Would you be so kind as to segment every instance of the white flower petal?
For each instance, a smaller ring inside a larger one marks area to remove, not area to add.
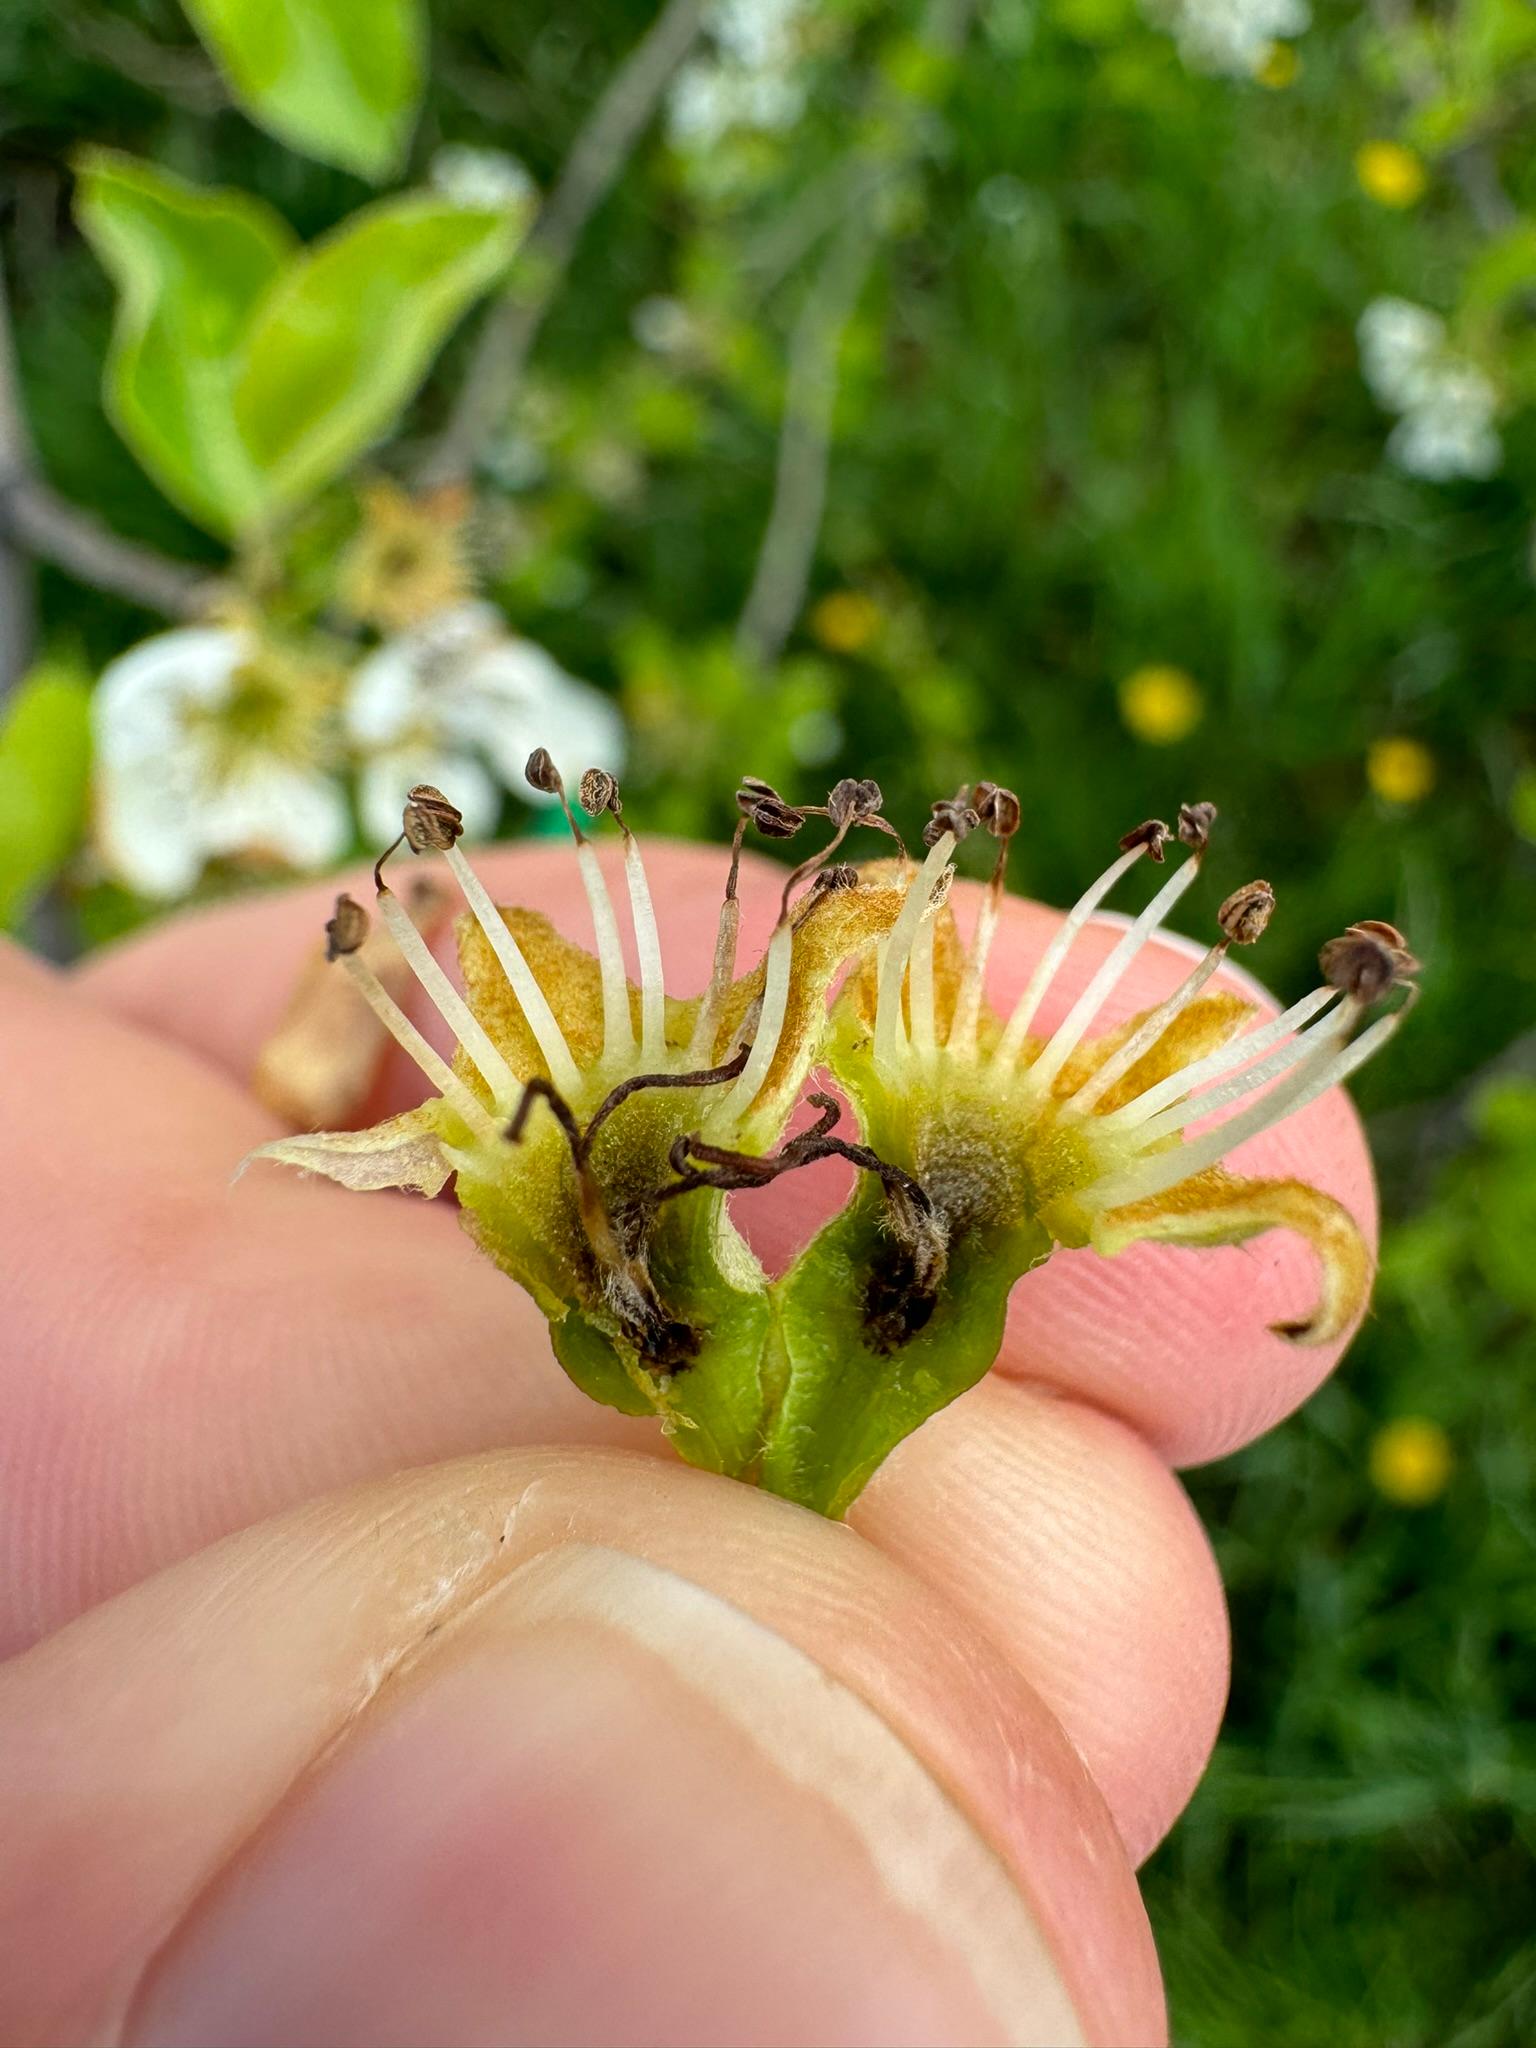
[[[203,840],[209,854],[265,854],[295,869],[318,870],[339,858],[351,840],[351,825],[345,799],[338,785],[325,775],[269,757],[253,757],[204,804],[200,821]]]
[[[184,778],[173,771],[174,756],[165,756],[161,773],[152,760],[136,764],[128,774],[111,768],[99,774],[96,788],[95,843],[102,861],[111,874],[141,895],[167,900],[188,895],[200,877],[206,857],[199,808],[179,785]]]
[[[480,649],[494,644],[503,632],[501,619],[494,607],[476,602],[445,608],[412,630],[392,636],[353,669],[344,713],[347,732],[362,747],[385,746],[414,730],[432,731],[439,725],[438,700],[456,687],[461,669]]]
[[[573,784],[588,767],[601,766],[617,773],[622,767],[626,751],[622,721],[612,701],[589,685],[571,678],[542,650],[525,642],[509,644],[516,659],[499,650],[494,662],[477,661],[468,687],[455,707],[454,728],[459,737],[479,743],[509,787],[531,799],[535,794],[526,788],[522,772],[528,756],[537,746],[547,748],[564,779]]]
[[[250,650],[248,636],[235,629],[189,626],[151,637],[108,664],[101,674],[91,703],[97,761],[107,767],[160,758],[166,749],[181,744],[182,715],[189,707],[217,703],[227,693],[234,671]]]

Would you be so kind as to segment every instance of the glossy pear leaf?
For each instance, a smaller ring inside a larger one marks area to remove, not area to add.
[[[1051,1241],[1041,1225],[1027,1222],[996,1231],[969,1230],[951,1250],[949,1269],[926,1322],[898,1346],[884,1348],[870,1336],[866,1308],[871,1277],[890,1257],[892,1241],[879,1184],[865,1180],[846,1209],[813,1239],[778,1285],[779,1323],[788,1362],[788,1384],[770,1426],[760,1474],[762,1486],[835,1519],[842,1515],[897,1443],[986,1375],[1000,1350],[1009,1293],[1018,1277],[1048,1255]]]
[[[289,260],[295,240],[283,220],[263,203],[233,190],[200,188],[115,151],[92,150],[79,161],[75,218],[121,294],[104,379],[104,401],[118,431],[165,494],[200,525],[226,539],[260,514],[263,480],[236,422],[233,395],[240,351],[252,311]]]
[[[398,167],[408,141],[422,85],[424,26],[419,0],[308,0],[183,0],[190,21],[221,70],[237,101],[253,120],[294,149],[377,181]]]
[[[50,660],[39,664],[17,686],[0,725],[0,926],[12,927],[73,851],[83,833],[90,754],[90,682],[77,662]]]
[[[523,222],[517,215],[456,206],[430,195],[413,192],[365,208],[294,260],[253,315],[235,394],[235,415],[275,506],[291,505],[320,489],[387,432],[420,384],[443,341],[466,309],[504,273],[520,239]]]

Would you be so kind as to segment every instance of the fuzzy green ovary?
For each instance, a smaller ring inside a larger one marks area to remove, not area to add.
[[[765,1429],[762,1361],[771,1323],[766,1282],[756,1262],[725,1216],[721,1197],[705,1189],[656,1207],[641,1252],[665,1314],[695,1330],[700,1348],[688,1366],[660,1374],[638,1356],[603,1290],[603,1274],[583,1227],[577,1179],[567,1140],[544,1103],[535,1103],[520,1146],[484,1147],[454,1154],[463,1219],[482,1251],[532,1294],[550,1321],[553,1345],[563,1367],[586,1395],[628,1414],[660,1416],[683,1457],[708,1469],[743,1477],[756,1465]],[[668,1158],[674,1141],[700,1122],[699,1090],[637,1093],[605,1120],[592,1146],[590,1169],[611,1218],[644,1204],[676,1179]]]

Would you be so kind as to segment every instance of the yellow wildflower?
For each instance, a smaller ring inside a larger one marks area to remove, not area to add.
[[[1447,1485],[1453,1462],[1448,1437],[1439,1424],[1422,1416],[1403,1416],[1384,1425],[1372,1439],[1369,1456],[1370,1475],[1376,1488],[1391,1501],[1410,1507],[1427,1505],[1439,1497]]]
[[[1138,668],[1120,683],[1120,704],[1123,721],[1135,737],[1153,745],[1173,745],[1189,735],[1200,722],[1205,707],[1198,686],[1186,671],[1169,664],[1149,664]]]
[[[388,480],[378,479],[362,489],[363,525],[342,561],[336,590],[341,604],[352,616],[387,633],[409,629],[472,595],[472,579],[464,557],[463,531],[470,509],[469,495],[460,485],[444,486],[415,499]]]
[[[1427,188],[1428,176],[1423,160],[1411,149],[1396,141],[1377,139],[1365,142],[1356,153],[1355,168],[1359,184],[1366,194],[1383,206],[1395,209],[1408,209],[1419,201]]]
[[[830,593],[815,605],[809,618],[812,635],[831,652],[847,655],[858,654],[871,643],[883,622],[883,613],[874,599],[862,592],[844,589]]]
[[[1366,762],[1367,779],[1373,792],[1385,802],[1405,806],[1417,803],[1430,793],[1436,780],[1436,766],[1433,754],[1420,741],[1400,736],[1387,736],[1374,741],[1368,750]]]

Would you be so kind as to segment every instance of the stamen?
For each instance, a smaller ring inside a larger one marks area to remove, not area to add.
[[[1276,900],[1270,883],[1258,879],[1231,893],[1219,908],[1217,919],[1222,935],[1172,995],[1150,1012],[1135,1032],[1085,1082],[1069,1101],[1071,1110],[1084,1115],[1159,1041],[1165,1031],[1209,981],[1233,944],[1250,945],[1256,942],[1268,925]]]
[[[664,972],[653,902],[637,839],[623,817],[619,786],[615,777],[607,771],[596,769],[585,772],[579,789],[582,806],[593,818],[610,812],[623,835],[626,876],[640,973],[642,1009],[642,1059],[651,1063],[663,1057],[665,1040],[665,995]]]
[[[419,931],[387,885],[380,883],[377,901],[380,914],[404,957],[442,1017],[485,1080],[498,1104],[510,1100],[520,1085],[506,1061],[437,962]]]
[[[1011,842],[1021,823],[1021,806],[1014,792],[984,781],[973,790],[973,799],[981,824],[999,841],[995,863],[979,910],[971,945],[966,955],[948,1040],[949,1046],[967,1055],[974,1052],[987,964],[997,928]]]
[[[555,1085],[564,1095],[573,1096],[580,1090],[580,1074],[552,1008],[527,961],[488,892],[456,845],[444,855],[480,928],[502,968],[546,1062]]]
[[[1113,1208],[1150,1198],[1211,1167],[1244,1142],[1299,1111],[1333,1087],[1344,1082],[1392,1037],[1412,1006],[1412,995],[1400,1008],[1376,1020],[1350,1044],[1325,1053],[1285,1084],[1225,1123],[1170,1152],[1157,1154],[1093,1189],[1095,1207]]]
[[[1149,1145],[1251,1094],[1305,1062],[1325,1058],[1345,1043],[1363,1011],[1363,1006],[1348,996],[1328,1018],[1270,1055],[1207,1091],[1146,1119],[1137,1128],[1139,1145]]]
[[[744,1117],[764,1081],[776,1052],[787,1011],[793,943],[793,932],[787,921],[781,921],[771,936],[766,956],[764,989],[751,1053],[741,1074],[719,1108],[718,1115],[725,1123]]]
[[[339,962],[362,997],[393,1038],[442,1097],[480,1138],[489,1139],[495,1128],[483,1107],[396,1003],[375,974],[357,955],[368,931],[368,915],[352,897],[343,894],[337,898],[333,917],[326,925],[329,959]]]
[[[906,1040],[901,997],[908,962],[921,925],[928,915],[933,892],[957,844],[954,832],[941,828],[921,868],[910,883],[902,907],[892,927],[880,963],[877,990],[874,1053],[877,1064],[889,1066],[897,1062]]]
[[[579,1074],[561,1030],[543,992],[487,890],[470,867],[458,844],[463,832],[463,816],[437,787],[420,783],[409,792],[403,815],[403,837],[415,853],[434,851],[443,854],[523,1010],[557,1087],[569,1094],[579,1087]]]
[[[605,1064],[633,1054],[634,1041],[627,982],[616,916],[597,858],[567,799],[563,781],[546,748],[538,748],[529,756],[524,775],[532,787],[558,798],[573,835],[581,878],[591,914],[601,978],[604,1025],[603,1059]]]
[[[731,864],[718,925],[710,979],[701,1002],[687,1056],[690,1066],[697,1066],[710,1057],[717,1029],[719,1012],[726,992],[734,978],[736,953],[740,926],[740,910],[737,893],[741,849],[747,821],[743,817],[738,823],[733,839]]]
[[[931,914],[921,924],[913,947],[910,974],[910,1014],[912,1047],[916,1053],[925,1057],[933,1053],[936,1045],[935,966],[936,918]]]
[[[1074,905],[1042,955],[1014,1009],[996,1047],[995,1057],[1006,1066],[1014,1064],[1042,1001],[1080,931],[1123,876],[1146,854],[1160,862],[1163,858],[1162,847],[1169,835],[1166,827],[1151,821],[1129,836],[1120,855]]]
[[[1246,1033],[1158,1083],[1128,1103],[1106,1114],[1099,1123],[1102,1131],[1140,1125],[1162,1109],[1237,1066],[1243,1066],[1300,1029],[1337,998],[1338,991],[1328,986],[1313,991],[1277,1018]]]
[[[1115,988],[1137,954],[1182,895],[1198,878],[1202,862],[1198,854],[1192,856],[1162,887],[1109,954],[1029,1070],[1030,1084],[1037,1093],[1047,1091],[1084,1035],[1109,994]]]
[[[1213,946],[1170,997],[1150,1011],[1134,1033],[1078,1088],[1065,1105],[1075,1113],[1086,1114],[1158,1041],[1170,1025],[1205,986],[1225,958],[1228,949],[1225,941]]]

